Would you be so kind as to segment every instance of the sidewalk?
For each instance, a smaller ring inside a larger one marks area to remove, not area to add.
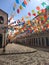
[[[16,53],[20,54],[23,53],[32,53],[37,51],[38,50],[28,47],[17,44],[12,43],[12,44],[9,43],[5,48],[6,51],[4,52],[7,54],[12,53]],[[2,50],[4,49],[0,49],[0,53],[1,55],[3,51]]]

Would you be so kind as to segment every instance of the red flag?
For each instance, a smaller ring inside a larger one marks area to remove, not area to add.
[[[41,12],[44,13],[47,11],[44,9],[42,9]]]
[[[28,11],[28,15],[31,16],[31,13],[29,12]]]
[[[17,9],[17,13],[20,13],[20,9]]]
[[[36,13],[32,14],[35,16],[36,16]]]

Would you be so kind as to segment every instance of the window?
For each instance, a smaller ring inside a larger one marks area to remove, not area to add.
[[[0,17],[0,24],[3,24],[4,23],[4,19],[1,15]]]

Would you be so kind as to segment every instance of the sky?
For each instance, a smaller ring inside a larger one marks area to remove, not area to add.
[[[41,10],[43,8],[41,4],[42,2],[46,2],[48,5],[49,1],[49,0],[30,0],[26,6],[27,7],[23,7],[23,8],[20,12],[19,14],[16,12],[19,7],[22,3],[24,0],[19,0],[19,5],[18,3],[17,5],[16,0],[0,0],[0,9],[1,9],[8,13],[8,19],[10,17],[12,13],[15,13],[14,20],[16,20],[20,19],[24,16],[25,17],[29,11],[30,13],[33,8],[37,13],[36,6],[40,6]],[[16,8],[15,12],[14,10],[13,12],[13,4],[16,3]],[[32,19],[34,17],[32,16],[30,19]],[[27,1],[28,1],[29,0],[27,0]],[[45,7],[44,6],[44,8],[45,8]]]
[[[19,14],[17,13],[17,9],[18,9],[20,5],[22,5],[22,2],[25,0],[19,0],[19,4],[15,1],[17,0],[0,0],[0,9],[1,9],[7,13],[8,15],[8,17],[9,19],[12,14],[15,14],[14,18],[11,18],[13,19],[9,22],[17,21],[19,19],[20,20],[23,16],[25,19],[26,20],[25,16],[27,16],[29,11],[30,13],[33,9],[37,14],[36,6],[38,6],[42,9],[46,7],[46,4],[44,7],[40,4],[43,2],[45,2],[48,6],[49,4],[49,0],[30,0],[28,3],[28,0],[26,0],[28,4],[27,3],[26,7],[22,6],[23,8],[22,11],[21,9]],[[13,9],[13,6],[15,2],[16,3],[16,7],[14,11]],[[29,20],[33,19],[34,17],[35,16],[31,16],[29,19]],[[13,30],[13,32],[14,32],[14,31]],[[28,19],[27,19],[27,20],[28,20]]]

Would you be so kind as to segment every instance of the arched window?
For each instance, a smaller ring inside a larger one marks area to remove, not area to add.
[[[3,24],[4,23],[4,19],[1,15],[0,17],[0,24]]]

